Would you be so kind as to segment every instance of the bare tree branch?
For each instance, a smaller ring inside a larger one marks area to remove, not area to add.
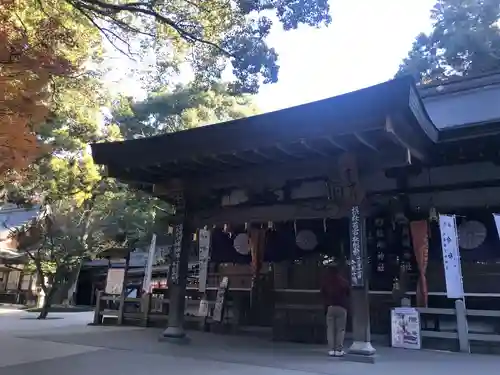
[[[187,31],[179,22],[171,19],[154,10],[154,2],[139,2],[123,4],[110,3],[98,0],[64,0],[69,4],[81,12],[83,8],[93,13],[102,15],[104,17],[108,18],[112,21],[117,21],[113,16],[125,11],[133,14],[139,14],[151,17],[161,24],[169,26],[173,29],[183,38],[187,41],[193,43],[199,43],[208,45],[222,53],[224,56],[235,58],[235,56],[216,43],[199,37],[192,33]],[[92,24],[100,29],[92,19]],[[87,18],[91,17],[85,12],[83,12]],[[124,28],[123,25],[118,24],[119,27]]]

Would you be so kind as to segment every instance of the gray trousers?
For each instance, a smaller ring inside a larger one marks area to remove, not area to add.
[[[328,306],[326,315],[327,331],[327,338],[329,350],[342,351],[344,342],[345,333],[347,318],[347,310],[340,306]]]

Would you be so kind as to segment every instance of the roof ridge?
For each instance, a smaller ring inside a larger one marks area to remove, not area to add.
[[[418,91],[421,97],[424,98],[437,96],[476,89],[479,88],[483,88],[500,83],[500,71],[496,71],[496,72],[479,76],[469,77],[464,77],[463,79],[459,79],[425,85],[418,85]]]

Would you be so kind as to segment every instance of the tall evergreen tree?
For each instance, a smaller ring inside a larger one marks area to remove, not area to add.
[[[418,81],[424,82],[444,80],[450,77],[472,75],[494,71],[500,69],[500,0],[438,0],[431,12],[431,18],[433,22],[432,31],[428,34],[423,33],[417,36],[409,53],[399,68],[397,75],[411,74]]]

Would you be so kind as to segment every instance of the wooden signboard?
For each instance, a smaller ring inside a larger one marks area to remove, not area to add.
[[[214,321],[218,322],[222,322],[224,313],[225,303],[226,296],[229,284],[229,280],[228,277],[223,277],[223,278],[218,289],[214,308],[212,317]]]
[[[365,283],[365,267],[364,260],[365,256],[364,245],[364,238],[365,234],[364,225],[364,218],[361,217],[359,206],[352,206],[350,213],[350,264],[351,286],[356,287],[364,287]]]
[[[105,294],[115,295],[119,295],[122,293],[123,285],[125,274],[125,268],[110,268],[108,271],[105,290]]]
[[[210,256],[210,231],[204,229],[200,229],[198,239],[199,237],[199,279],[198,277],[199,285],[199,292],[205,293],[206,289],[206,285],[208,273],[208,268]]]
[[[206,299],[202,299],[201,301],[200,299],[200,303],[198,311],[198,316],[201,317],[207,317],[209,314],[209,304],[207,300]]]
[[[174,228],[174,239],[172,247],[171,255],[170,274],[170,280],[172,284],[177,285],[179,282],[179,275],[180,261],[182,248],[183,228],[183,224],[177,224]]]

